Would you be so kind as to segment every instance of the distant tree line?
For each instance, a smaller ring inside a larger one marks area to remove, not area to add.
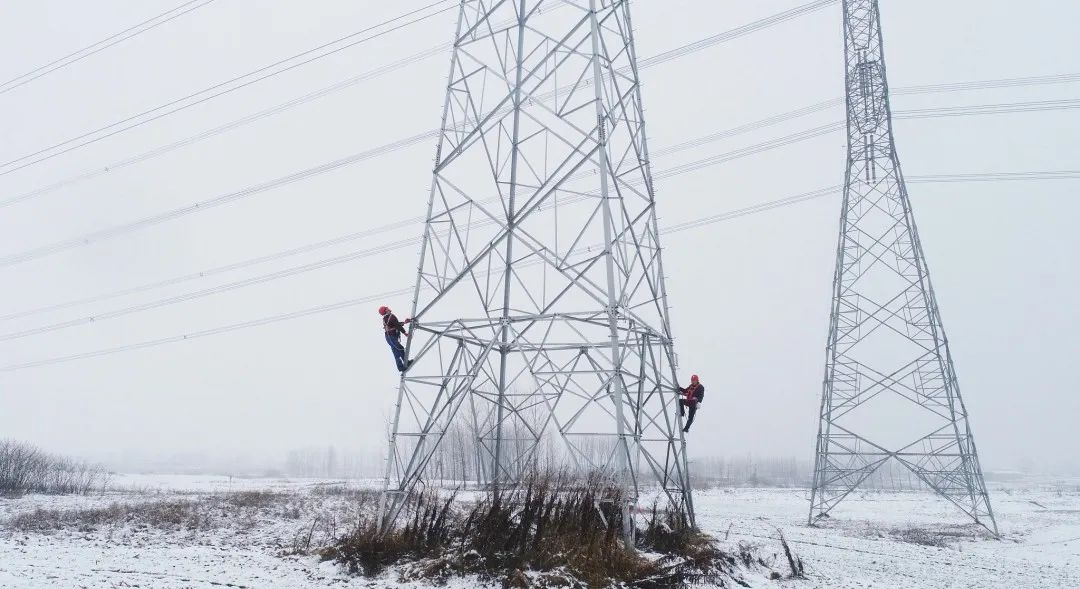
[[[740,456],[709,456],[690,460],[692,484],[696,488],[718,487],[765,487],[806,488],[811,485],[813,458],[755,456],[747,454]],[[491,452],[478,443],[474,428],[465,423],[455,423],[449,429],[427,466],[426,479],[446,485],[469,487],[488,479],[492,466]],[[385,448],[363,452],[343,452],[331,446],[291,450],[287,455],[285,469],[286,475],[300,477],[361,479],[382,477],[385,473]],[[607,463],[613,451],[613,437],[578,438],[573,453],[552,435],[543,437],[526,464],[504,463],[504,468],[513,473],[525,472],[531,467],[552,472],[564,467],[577,467],[588,470]],[[886,490],[922,490],[927,488],[911,471],[891,460],[885,463],[863,483],[862,488]],[[509,457],[520,456],[531,437],[522,424],[514,422],[504,432],[504,454]],[[402,448],[402,453],[407,456],[409,448]],[[409,438],[398,442],[409,445]]]
[[[736,457],[707,457],[694,460],[691,465],[694,487],[785,487],[808,488],[811,484],[814,464],[812,457],[804,459],[793,457],[756,457],[750,454]],[[896,461],[887,461],[862,483],[861,488],[877,490],[926,490],[926,485],[908,469]]]
[[[373,451],[341,451],[332,445],[322,447],[308,447],[291,450],[287,453],[284,467],[285,475],[296,477],[361,479],[379,476],[379,466],[382,462],[381,452]]]

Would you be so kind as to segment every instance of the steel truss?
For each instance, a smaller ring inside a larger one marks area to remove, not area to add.
[[[501,490],[515,485],[550,440],[562,440],[563,456],[580,469],[610,471],[623,489],[627,515],[642,492],[653,492],[694,521],[681,421],[677,408],[675,366],[629,6],[627,0],[462,0],[460,8],[413,305],[414,326],[406,348],[414,363],[402,377],[393,416],[380,517],[385,526],[396,518],[408,492],[425,483],[425,470],[451,425],[468,427],[480,450],[481,482]]]
[[[956,376],[895,148],[877,0],[847,0],[843,2],[845,43],[848,156],[831,317],[811,501],[810,522],[826,514],[885,462],[893,459],[912,471],[919,479],[980,524],[998,533]],[[889,443],[880,439],[889,428],[909,433],[901,442]],[[906,444],[912,434],[922,436]]]

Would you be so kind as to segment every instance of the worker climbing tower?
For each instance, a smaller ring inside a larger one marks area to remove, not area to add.
[[[843,198],[831,317],[811,501],[810,522],[824,516],[886,462],[896,461],[978,523],[998,533],[964,405],[895,148],[877,0],[843,0],[846,71],[846,99],[848,140],[846,182]]]
[[[401,380],[390,433],[385,488],[380,509],[383,524],[394,521],[408,492],[425,483],[427,467],[450,426],[466,427],[478,446],[479,482],[501,490],[516,485],[540,453],[555,453],[577,468],[610,472],[624,492],[623,514],[630,512],[639,493],[656,491],[664,502],[693,517],[675,379],[675,368],[629,3],[625,0],[465,0],[461,1],[416,283],[408,351],[413,363]]]

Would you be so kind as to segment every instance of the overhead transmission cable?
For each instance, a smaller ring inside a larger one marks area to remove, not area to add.
[[[0,335],[0,341],[7,341],[101,321],[191,300],[297,275],[419,244],[420,238],[414,237],[296,266],[192,292],[83,317]],[[786,145],[820,135],[820,130],[836,125],[830,125],[810,132],[798,133],[727,153],[666,169],[653,174],[654,179],[672,177]],[[1080,179],[1080,169],[1046,172],[999,173],[982,180],[979,174],[945,176],[945,182],[1052,179]],[[207,273],[197,273],[122,291],[114,295],[101,295],[90,298],[94,301],[146,290],[160,285],[173,284],[203,276]],[[343,243],[343,237],[255,259],[247,263],[252,264],[282,256],[315,249],[329,243]],[[0,319],[11,319],[72,306],[84,301],[74,301],[7,315]],[[240,264],[234,264],[209,271],[216,274],[229,269],[236,269]],[[585,199],[590,195],[580,195],[562,202],[566,204]],[[490,220],[472,222],[468,228],[491,224]],[[382,230],[376,228],[362,233],[369,235]],[[398,226],[416,220],[397,221]],[[754,205],[753,210],[763,205]],[[800,195],[802,201],[806,195]]]
[[[361,231],[355,232],[281,251],[213,268],[116,291],[25,310],[0,316],[0,321],[16,319],[143,292],[261,264],[349,242],[424,222],[424,217],[412,217]],[[703,145],[711,141],[729,137],[764,126],[751,123],[653,151],[654,157],[660,157],[676,152]],[[757,146],[756,152],[766,150],[777,139]],[[67,241],[71,243],[90,239],[89,235]],[[730,152],[724,156],[725,161],[735,158],[735,152]],[[759,122],[773,121],[778,117],[770,117]]]
[[[191,0],[176,7],[121,31],[113,35],[25,73],[0,84],[0,94],[6,93],[58,70],[73,64],[126,40],[151,30],[214,2],[214,0]]]
[[[692,53],[714,45],[732,40],[753,32],[768,28],[795,18],[809,14],[829,6],[837,4],[841,0],[817,0],[810,2],[716,34],[665,52],[638,61],[638,68],[647,67]]]
[[[424,221],[423,217],[399,221],[364,231],[354,233],[233,264],[135,287],[116,292],[0,316],[0,320],[10,320],[78,305],[145,291],[291,256],[339,244]],[[413,238],[387,245],[342,255],[308,264],[202,291],[195,295],[181,295],[163,300],[178,302],[298,274],[412,245],[418,245],[420,238]],[[158,302],[138,305],[115,311],[9,334],[0,335],[0,342],[124,315],[161,306]],[[788,136],[710,158],[710,163],[697,166],[696,169],[743,157],[792,143],[813,136],[802,132],[797,140]],[[658,156],[673,153],[687,148],[675,145],[675,149],[664,149],[657,152]],[[667,173],[660,172],[653,177],[666,177],[684,172]]]
[[[1065,83],[1080,81],[1080,73],[1071,73],[1067,74],[1055,74],[986,80],[966,82],[928,84],[895,88],[890,88],[890,94],[894,95],[915,94],[930,92],[950,92],[976,89],[1007,88],[1037,85]]]
[[[0,341],[8,341],[119,317],[137,312],[144,311],[289,277],[421,244],[421,237],[413,237],[296,266],[192,292],[38,327],[0,335]],[[906,178],[911,183],[930,182],[946,183],[1051,180],[1080,180],[1080,170],[1059,170],[916,176]],[[843,187],[836,186],[759,204],[670,227],[670,231],[680,231],[687,228],[756,212],[761,212],[838,192]],[[135,293],[192,279],[206,276],[240,266],[235,264],[230,266],[180,277],[122,291],[21,312],[1,317],[0,320],[12,319]],[[494,224],[489,220],[470,223],[469,228]],[[564,204],[585,199],[586,195],[568,199]],[[685,173],[706,167],[698,166],[677,173]],[[677,174],[662,174],[665,178]],[[709,165],[715,165],[719,161],[713,160]]]
[[[195,333],[122,347],[126,349],[131,349],[197,337],[222,333],[224,329],[230,331],[237,328],[250,327],[307,315],[316,312],[323,312],[368,301],[380,297],[407,293],[413,289],[407,288],[335,304],[275,316]],[[1071,179],[1080,177],[1080,171],[1058,171],[1056,172],[1034,172],[1012,173],[944,175],[937,177],[909,177],[908,180],[914,182],[957,182],[1050,179]],[[666,228],[664,232],[675,232],[715,222],[800,202],[839,192],[840,187],[832,187],[745,208]],[[1070,103],[1076,101],[1042,101],[1043,104],[1021,109],[1011,107],[1015,105],[987,105],[979,112],[946,112],[951,109],[922,109],[910,112],[911,116],[904,117],[901,110],[896,114],[901,118],[919,118],[923,116],[955,116],[961,114],[985,114],[1001,112],[1028,112],[1036,110],[1051,110],[1057,108],[1075,108],[1076,106]],[[750,154],[759,151],[751,151],[755,146],[727,154],[693,162],[687,168],[681,167],[661,172],[664,177],[681,173],[737,157],[742,157],[736,153]],[[1040,76],[1013,80],[1023,80],[1018,84],[1014,84],[1009,80],[990,81],[985,87],[1007,87],[1032,83],[1056,83],[1075,80],[1076,76]],[[807,138],[824,134],[826,129],[832,129],[834,124],[821,127],[783,138],[781,142],[773,142],[777,147]],[[911,93],[918,91],[952,91],[974,89],[978,87],[964,84],[943,84],[913,87]],[[667,154],[680,148],[686,149],[691,142],[695,146],[708,142],[708,137],[698,139],[663,150]],[[806,108],[811,112],[823,111],[822,104],[830,107],[840,103],[839,99]],[[113,353],[120,349],[112,349],[108,351],[100,351],[82,355],[79,357],[87,357],[104,353]],[[372,250],[400,247],[400,242],[393,244],[386,244]],[[205,291],[173,298],[187,300]],[[332,260],[359,257],[355,253],[337,257]],[[285,273],[294,274],[293,269],[287,269],[267,276],[272,276]],[[731,135],[731,130],[717,134],[720,138]],[[836,2],[831,0],[827,2],[811,3],[824,5]],[[252,279],[264,283],[265,276]],[[431,137],[434,131],[423,135],[424,139]],[[20,366],[4,368],[0,370],[18,369]],[[402,240],[414,245],[417,240]],[[401,223],[412,223],[416,220],[408,220]],[[148,305],[161,306],[160,304],[149,303]],[[409,139],[420,139],[419,135]],[[795,115],[780,120],[801,115]],[[76,359],[74,356],[67,359]],[[323,261],[315,264],[327,262]]]
[[[54,243],[0,258],[0,268],[63,251],[97,242],[125,233],[152,226],[193,213],[206,210],[331,171],[368,159],[383,152],[395,144],[355,154],[251,186],[210,199],[149,216],[135,221],[92,232],[78,237]],[[415,138],[404,140],[416,142]]]
[[[117,169],[133,165],[280,113],[292,108],[326,96],[442,53],[453,44],[444,43],[288,101],[208,130],[61,180],[0,201],[0,207],[9,206],[72,184],[97,177]],[[667,62],[735,38],[767,28],[832,4],[838,0],[819,0],[784,11],[638,61],[639,69]],[[946,92],[1031,85],[1056,84],[1080,81],[1080,74],[1058,74],[1051,75],[945,84],[935,84],[891,89],[892,94],[912,94],[928,92]],[[810,109],[807,114],[843,104],[838,98],[805,108]],[[427,133],[415,136],[416,142],[437,136],[440,130],[434,129]],[[786,117],[801,116],[797,111],[792,111]],[[402,148],[414,144],[398,144]]]
[[[352,47],[381,37],[455,8],[455,3],[403,22],[390,28],[356,39],[355,37],[369,33],[385,26],[455,0],[439,0],[423,7],[405,13],[311,49],[278,61],[153,108],[9,161],[0,164],[1,176],[50,159],[88,145],[235,91]],[[311,55],[305,59],[296,60]]]
[[[371,79],[439,54],[453,46],[448,43],[444,43],[357,76],[342,81],[267,109],[189,137],[84,173],[0,202],[0,207],[12,204],[75,182],[94,177],[114,169],[134,164],[231,130],[350,87],[362,81]],[[835,3],[840,0],[816,0],[805,5],[799,6],[705,38],[639,61],[639,69],[662,63],[775,25]],[[207,89],[149,111],[159,110],[211,89]],[[254,72],[234,79],[251,76]],[[116,125],[127,121],[119,121]],[[438,130],[431,131],[434,135]]]
[[[96,177],[116,169],[139,163],[224,132],[322,96],[334,91],[335,85],[283,104],[198,134],[104,166],[19,195],[0,200],[0,208],[21,202],[78,182]],[[894,88],[890,90],[893,94],[910,94],[963,91],[1032,85],[1060,84],[1080,81],[1080,74],[1056,75],[976,81],[953,84],[925,85]],[[698,141],[706,142],[734,135],[841,106],[843,102],[840,97],[779,114],[723,131],[724,137],[701,137]],[[380,155],[409,147],[437,137],[440,132],[437,128],[378,147]],[[373,70],[340,83],[348,86],[374,75],[381,70]],[[418,58],[422,53],[382,67],[391,69],[399,64]]]
[[[94,357],[158,346],[163,344],[180,342],[278,322],[350,307],[384,298],[402,295],[412,291],[412,288],[382,292],[378,294],[300,310],[194,332],[110,348],[19,364],[10,365],[0,368],[0,372],[5,372]]]
[[[388,231],[404,228],[425,220],[422,216],[386,224],[381,226],[328,239],[216,267],[144,284],[120,290],[25,310],[0,316],[0,321],[11,320],[93,303],[154,290],[278,260],[353,241]]]
[[[0,372],[7,372],[143,349],[171,343],[176,343],[338,310],[397,296],[408,295],[414,291],[413,286],[331,303],[202,330],[113,347],[4,366],[0,368]],[[673,233],[709,225],[840,193],[842,186],[832,186],[759,204],[701,218],[662,228],[660,234]],[[967,181],[972,182],[990,182],[1014,180],[1049,179],[1080,179],[1080,170],[1073,171],[927,175],[906,177],[909,182],[922,183]],[[1047,174],[1045,178],[1039,174]]]
[[[98,242],[123,234],[160,224],[190,214],[207,210],[364,161],[409,146],[418,144],[430,138],[434,131],[415,135],[384,145],[206,200],[72,238],[0,257],[0,268],[6,267]],[[1012,112],[1031,112],[1080,108],[1080,100],[1060,100],[949,107],[911,111],[896,111],[895,116],[900,119],[939,116],[959,116],[969,114],[1000,114]],[[822,103],[773,116],[654,151],[654,155],[662,156],[765,127],[816,111]],[[713,156],[717,163],[838,131],[843,127],[842,121],[825,125],[731,152]],[[699,167],[713,165],[703,160],[682,165]],[[666,173],[680,173],[673,170]]]
[[[321,89],[261,111],[207,130],[202,132],[90,170],[0,201],[0,208],[15,204],[90,179],[170,153],[174,151],[280,113],[292,108],[341,90],[351,87],[359,83],[399,68],[408,63],[414,63],[425,57],[441,53],[445,47],[440,46],[435,53],[422,52]],[[426,139],[435,137],[437,133],[432,131],[421,136]]]
[[[0,335],[0,341],[7,341],[114,318],[200,298],[219,293],[268,282],[312,271],[390,251],[417,243],[416,237],[407,239],[337,256],[330,258],[224,284],[194,292],[186,293],[133,306],[31,329]]]

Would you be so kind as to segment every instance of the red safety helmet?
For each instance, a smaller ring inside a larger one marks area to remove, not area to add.
[[[694,382],[699,382],[699,378],[697,374],[691,376],[691,381]]]
[[[382,315],[386,315],[391,310],[386,306],[380,306],[378,310],[379,314]]]

